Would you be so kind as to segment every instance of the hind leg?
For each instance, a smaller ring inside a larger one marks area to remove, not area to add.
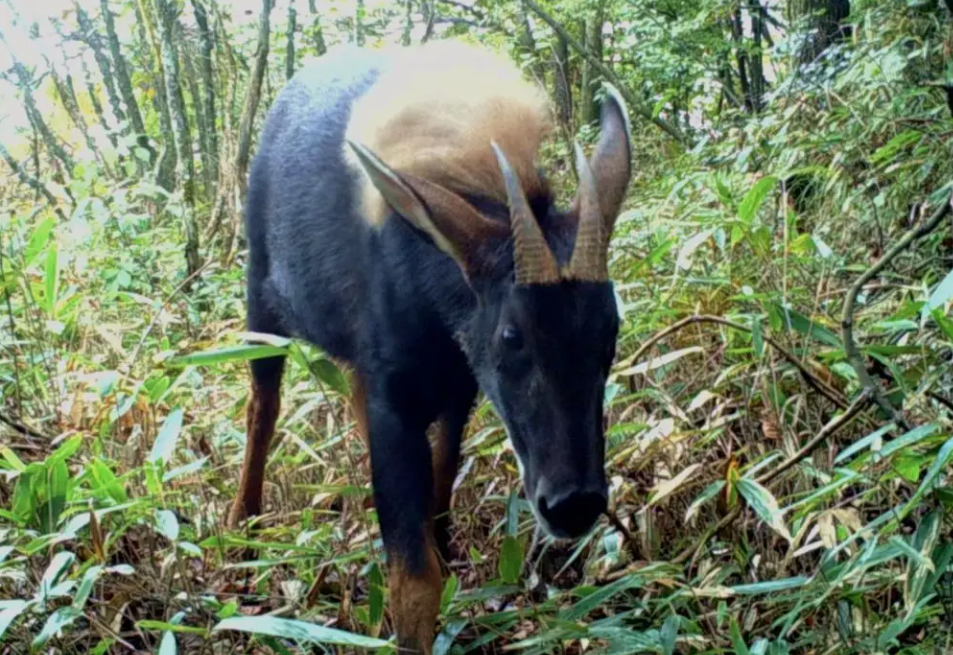
[[[455,403],[441,415],[435,426],[435,439],[432,446],[432,457],[434,492],[434,538],[439,552],[445,562],[450,562],[450,509],[453,486],[458,470],[462,436],[468,422],[469,416],[476,394],[476,386],[466,385],[460,391]]]
[[[251,387],[246,412],[247,441],[238,492],[227,519],[227,526],[234,529],[246,518],[260,514],[261,510],[264,476],[269,447],[274,431],[280,407],[280,389],[285,357],[279,356],[250,361]],[[263,304],[256,301],[256,294],[249,292],[248,326],[251,331],[276,334],[281,334],[278,324],[263,308]]]

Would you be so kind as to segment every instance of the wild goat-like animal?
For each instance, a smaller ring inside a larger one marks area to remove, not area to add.
[[[300,71],[283,89],[269,112],[251,172],[246,215],[249,256],[247,274],[248,330],[306,339],[352,369],[352,405],[359,429],[370,447],[373,493],[388,559],[390,607],[400,647],[430,653],[441,592],[440,555],[448,552],[447,518],[463,432],[479,389],[485,393],[501,417],[518,458],[526,494],[543,529],[560,538],[576,538],[589,530],[607,507],[603,421],[604,386],[615,352],[618,316],[607,264],[608,243],[631,175],[630,129],[624,103],[611,86],[601,108],[601,137],[589,161],[576,146],[579,189],[569,210],[557,209],[537,160],[539,147],[552,128],[546,97],[509,62],[485,50],[449,41],[389,52],[343,48]],[[283,357],[251,361],[252,385],[247,417],[248,439],[238,495],[228,518],[232,526],[260,512],[265,463],[278,412]],[[440,437],[432,448],[426,432],[435,423]]]

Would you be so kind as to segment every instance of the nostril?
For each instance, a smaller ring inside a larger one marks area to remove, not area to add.
[[[543,495],[538,499],[537,506],[539,512],[549,525],[557,532],[572,538],[580,536],[587,531],[607,508],[607,499],[605,494],[597,492],[574,491],[567,494],[550,497]]]

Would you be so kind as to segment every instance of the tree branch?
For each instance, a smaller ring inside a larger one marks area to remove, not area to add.
[[[908,231],[896,244],[862,275],[858,278],[849,290],[844,306],[841,325],[845,353],[863,386],[870,391],[873,399],[894,423],[906,430],[911,430],[910,425],[898,410],[893,407],[880,388],[878,383],[873,379],[867,370],[865,362],[854,340],[853,328],[856,299],[862,288],[902,252],[912,245],[915,241],[934,231],[953,209],[953,192],[926,222],[915,228]]]
[[[812,372],[809,367],[769,335],[763,335],[764,341],[773,347],[786,359],[797,368],[806,382],[836,405],[842,409],[847,408],[847,403],[842,394]],[[718,316],[708,315],[693,315],[683,319],[656,334],[647,341],[637,350],[635,354],[627,359],[632,362],[636,362],[651,348],[664,338],[690,325],[700,323],[711,323],[723,325],[744,332],[751,333],[751,328]]]
[[[600,59],[594,56],[533,0],[521,0],[532,10],[575,50],[595,67],[600,74],[616,86],[624,99],[637,114],[657,127],[684,146],[691,146],[691,140],[674,125],[654,115],[652,111],[623,84],[611,69],[606,66]]]

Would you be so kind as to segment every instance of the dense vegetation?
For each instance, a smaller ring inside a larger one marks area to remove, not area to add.
[[[325,648],[391,648],[379,533],[369,495],[367,454],[346,404],[347,378],[316,349],[300,342],[244,343],[242,206],[248,163],[265,110],[289,74],[343,42],[369,47],[451,37],[475,39],[506,51],[549,90],[561,129],[544,154],[558,184],[572,187],[571,140],[592,144],[602,79],[614,82],[628,101],[634,125],[636,179],[616,231],[611,265],[624,322],[607,398],[612,515],[577,545],[551,543],[536,532],[501,425],[486,402],[480,403],[468,432],[453,510],[455,559],[444,593],[436,652],[781,653],[944,653],[953,650],[953,413],[953,230],[949,216],[953,179],[953,8],[949,0],[474,0],[426,0],[227,3],[213,0],[86,0],[53,8],[0,4],[3,61],[0,204],[0,652],[315,653]],[[222,527],[243,452],[247,360],[278,349],[291,353],[263,515],[255,532],[229,532]]]

